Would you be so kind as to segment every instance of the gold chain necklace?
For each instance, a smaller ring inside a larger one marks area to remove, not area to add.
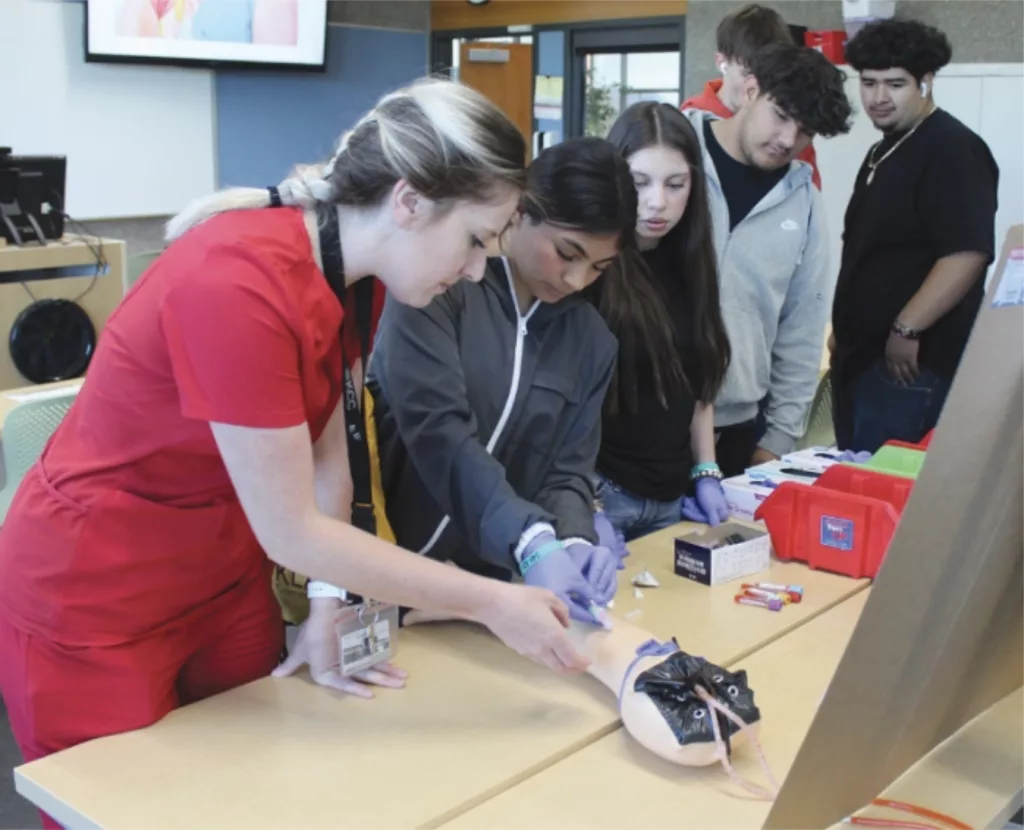
[[[907,133],[901,138],[879,159],[875,162],[874,157],[877,150],[881,145],[881,140],[872,148],[868,162],[868,174],[866,180],[866,185],[870,185],[873,180],[876,168],[898,149],[905,141],[909,139],[920,126],[937,108],[933,103],[929,109]]]

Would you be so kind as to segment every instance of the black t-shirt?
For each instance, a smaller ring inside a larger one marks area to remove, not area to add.
[[[778,170],[766,171],[754,166],[741,163],[728,154],[719,143],[712,129],[713,119],[706,119],[703,126],[706,145],[712,159],[728,205],[730,221],[730,231],[736,227],[750,212],[785,176],[789,168],[785,166]]]
[[[679,389],[669,397],[666,408],[657,398],[652,365],[649,358],[641,351],[636,360],[637,407],[635,412],[623,401],[614,416],[605,415],[602,425],[602,440],[597,466],[602,475],[627,491],[639,497],[666,502],[678,499],[688,491],[692,461],[690,429],[695,407],[695,398],[687,389]],[[644,253],[644,258],[667,304],[675,329],[675,339],[691,389],[699,389],[702,383],[701,369],[690,348],[689,326],[683,289],[684,275],[674,268],[665,252],[664,244]],[[619,371],[629,371],[629,367],[622,367]]]
[[[836,364],[848,379],[883,356],[892,324],[923,283],[937,260],[956,253],[973,251],[985,253],[991,263],[995,250],[994,229],[999,169],[985,141],[944,110],[935,110],[892,155],[876,166],[872,183],[867,185],[869,151],[859,172],[845,218],[841,267],[833,308],[833,327],[836,338]],[[979,279],[963,299],[921,336],[919,361],[947,377],[954,376],[984,294],[984,279]],[[903,134],[887,136],[874,152],[877,162]]]

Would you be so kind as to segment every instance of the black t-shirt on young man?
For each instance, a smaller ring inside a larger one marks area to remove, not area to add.
[[[924,282],[937,260],[959,252],[982,252],[992,261],[995,250],[994,228],[999,170],[986,143],[958,120],[941,109],[934,111],[894,153],[876,166],[872,184],[867,184],[869,151],[860,169],[845,217],[842,259],[833,308],[833,327],[836,339],[836,363],[847,381],[883,356],[893,322]],[[919,362],[948,377],[954,376],[984,294],[984,280],[979,278],[963,299],[921,336]],[[887,135],[873,153],[876,163],[904,134]]]
[[[639,347],[636,362],[637,407],[635,412],[624,402],[620,402],[616,415],[606,415],[602,423],[602,441],[596,466],[602,475],[635,496],[665,502],[676,500],[687,492],[693,464],[690,431],[695,408],[695,396],[684,387],[668,397],[667,408],[657,399],[652,363]],[[677,347],[691,388],[699,389],[702,383],[701,370],[690,346],[689,325],[683,287],[684,275],[674,268],[664,244],[644,253],[644,258],[667,304],[675,329]],[[629,372],[631,367],[620,367],[620,372]]]
[[[776,170],[763,170],[755,166],[741,163],[728,154],[718,141],[712,129],[713,119],[706,119],[703,126],[706,146],[711,157],[729,209],[730,231],[734,229],[753,209],[785,176],[789,169],[787,164]]]

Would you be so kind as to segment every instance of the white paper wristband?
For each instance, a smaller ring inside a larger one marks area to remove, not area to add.
[[[307,598],[332,598],[347,599],[347,591],[325,582],[314,580],[309,580],[307,584]]]
[[[538,522],[527,529],[522,535],[514,551],[514,558],[517,564],[521,563],[523,554],[527,546],[540,535],[544,533],[555,534],[554,527],[546,522]]]

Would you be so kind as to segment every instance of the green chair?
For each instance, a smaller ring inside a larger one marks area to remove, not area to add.
[[[40,456],[50,438],[66,414],[79,390],[78,386],[53,392],[46,392],[40,398],[25,401],[9,411],[3,423],[2,440],[2,456],[5,474],[3,487],[0,491],[0,524],[4,518],[16,491],[25,475]]]
[[[126,293],[137,281],[151,264],[163,251],[152,251],[142,252],[130,255],[127,260],[127,283],[125,287]]]
[[[803,437],[797,446],[798,450],[816,446],[834,446],[835,440],[832,406],[832,394],[830,378],[830,370],[826,370],[820,381],[811,405],[807,428]]]

